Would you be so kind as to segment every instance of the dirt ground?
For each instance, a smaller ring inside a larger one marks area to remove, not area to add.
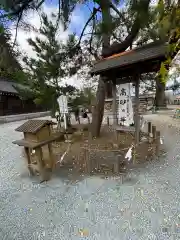
[[[77,129],[74,133],[65,137],[69,140],[57,142],[53,144],[53,150],[56,160],[56,171],[71,171],[72,174],[76,172],[76,174],[85,172],[86,160],[87,158],[94,162],[94,167],[92,172],[97,173],[103,173],[107,172],[112,173],[113,169],[112,165],[117,156],[120,156],[123,163],[125,160],[125,156],[128,150],[134,142],[134,137],[131,133],[123,132],[116,134],[116,133],[111,126],[103,126],[101,130],[101,134],[99,138],[92,139],[88,130],[89,126],[84,124],[82,125],[77,125],[72,127]],[[152,157],[153,153],[154,146],[146,141],[141,142],[139,146],[133,154],[136,156],[136,162],[143,162],[148,160]],[[45,149],[44,153],[45,159],[48,155]],[[67,150],[67,152],[62,161],[61,158]],[[124,162],[121,167],[124,168]],[[132,162],[134,159],[133,155]]]

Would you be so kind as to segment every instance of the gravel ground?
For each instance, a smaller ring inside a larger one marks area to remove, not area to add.
[[[164,144],[167,146],[168,152],[161,160],[154,163],[149,163],[146,167],[132,171],[129,178],[128,176],[122,184],[121,177],[105,179],[97,177],[91,177],[72,183],[60,176],[55,176],[47,183],[39,184],[37,179],[29,178],[22,154],[22,148],[12,144],[12,141],[21,138],[21,135],[13,130],[24,121],[11,123],[0,125],[0,165],[1,163],[0,178],[0,240],[36,240],[40,239],[53,240],[74,240],[78,239],[103,240],[143,240],[154,239],[152,240],[180,239],[180,180],[179,176],[180,168],[180,148],[179,133],[172,129],[159,125],[163,133],[164,139]],[[145,117],[151,120],[151,116]],[[82,231],[80,235],[80,228]]]

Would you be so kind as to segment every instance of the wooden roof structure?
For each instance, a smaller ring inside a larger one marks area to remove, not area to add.
[[[53,122],[48,120],[30,120],[26,122],[14,130],[19,132],[30,133],[35,134],[43,127],[47,125],[53,125],[57,124]]]
[[[125,83],[134,82],[135,84],[135,112],[134,116],[135,126],[135,144],[138,145],[139,143],[140,124],[139,109],[140,102],[139,95],[139,91],[140,75],[144,73],[155,72],[159,71],[161,64],[167,57],[168,44],[161,41],[158,41],[151,43],[144,46],[140,47],[127,51],[117,54],[108,57],[96,62],[93,67],[91,71],[91,75],[100,75],[103,77],[103,81],[107,82],[112,81],[112,88],[113,102],[112,106],[113,114],[113,123],[115,127],[117,123],[117,110],[116,91],[117,93],[116,85]]]
[[[9,95],[18,96],[20,95],[19,90],[26,91],[33,91],[29,88],[30,87],[22,84],[20,84],[15,82],[11,80],[11,81],[7,79],[0,77],[0,95]]]
[[[142,47],[135,48],[135,49],[116,54],[96,62],[93,67],[91,71],[91,75],[100,75],[108,77],[104,79],[116,81],[115,84],[119,84],[127,82],[132,82],[132,79],[127,78],[134,75],[139,74],[150,72],[157,72],[160,68],[161,62],[165,60],[166,58],[167,44],[157,41],[159,42],[154,42],[146,45]]]

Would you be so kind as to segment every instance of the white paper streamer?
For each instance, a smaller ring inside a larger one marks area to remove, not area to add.
[[[61,155],[60,161],[56,162],[59,163],[61,164],[61,163],[64,159],[64,158],[69,151],[70,149],[71,144],[69,144],[67,148],[67,149],[62,156]]]
[[[129,159],[127,160],[130,161],[132,157],[132,146],[131,146],[125,156],[125,159]]]
[[[161,137],[160,140],[160,144],[163,144],[163,141]]]
[[[145,124],[144,120],[142,123],[141,129],[143,129]]]
[[[153,137],[153,134],[151,133],[148,135],[151,137]]]

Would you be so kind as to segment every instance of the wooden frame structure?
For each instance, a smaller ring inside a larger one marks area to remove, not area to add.
[[[91,75],[101,75],[106,83],[107,82],[111,81],[113,86],[112,85],[113,101],[113,123],[115,126],[117,117],[116,108],[116,85],[127,83],[135,83],[135,142],[137,146],[139,143],[140,122],[139,109],[139,91],[140,75],[144,73],[155,72],[159,71],[162,61],[166,60],[167,45],[159,41],[158,42],[154,42],[138,48],[120,53],[101,60],[95,63],[91,71]]]
[[[62,138],[62,134],[55,134],[57,135],[52,134],[52,125],[56,124],[51,121],[45,120],[29,120],[22,125],[17,128],[16,131],[21,132],[23,132],[24,136],[24,139],[15,141],[13,143],[24,147],[24,150],[26,155],[28,168],[31,175],[34,175],[36,171],[37,172],[39,173],[41,181],[46,181],[50,179],[49,173],[51,173],[55,166],[55,160],[52,148],[52,144],[53,142]],[[44,145],[48,147],[49,157],[48,161],[46,161],[43,157],[43,149]],[[35,151],[36,159],[36,161],[33,160],[32,154],[31,154],[33,150]]]

